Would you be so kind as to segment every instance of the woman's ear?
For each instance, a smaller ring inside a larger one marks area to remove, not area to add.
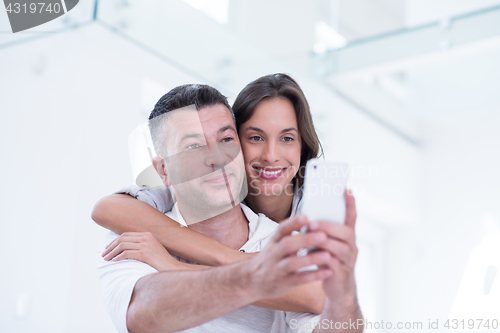
[[[153,160],[153,165],[155,169],[159,175],[162,180],[163,184],[167,187],[171,185],[165,166],[165,159],[161,157],[155,157]]]

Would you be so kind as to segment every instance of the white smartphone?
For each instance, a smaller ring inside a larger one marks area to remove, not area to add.
[[[344,224],[346,215],[346,204],[344,194],[346,187],[348,175],[348,164],[315,159],[310,159],[306,165],[305,176],[302,199],[302,206],[301,213],[307,216],[310,221],[329,221],[335,223]],[[303,228],[302,232],[308,231]]]

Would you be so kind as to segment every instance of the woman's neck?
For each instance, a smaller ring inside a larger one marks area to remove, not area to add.
[[[279,195],[272,195],[268,196],[262,195],[256,195],[249,193],[245,199],[246,204],[256,213],[262,213],[272,220],[278,222],[278,223],[289,217],[292,211],[293,195],[287,194],[285,190]]]

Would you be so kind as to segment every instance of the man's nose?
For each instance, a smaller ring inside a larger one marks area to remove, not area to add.
[[[206,164],[212,167],[213,172],[214,171],[223,167],[231,162],[237,155],[239,150],[236,144],[229,144],[227,143],[223,144],[216,142],[207,142],[208,149],[209,153],[206,160]]]

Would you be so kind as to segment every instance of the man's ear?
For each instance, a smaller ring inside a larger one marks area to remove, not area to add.
[[[167,187],[168,187],[172,184],[171,183],[167,174],[165,166],[165,159],[161,157],[155,157],[153,160],[153,165],[155,169],[159,175],[162,180],[163,184]]]

